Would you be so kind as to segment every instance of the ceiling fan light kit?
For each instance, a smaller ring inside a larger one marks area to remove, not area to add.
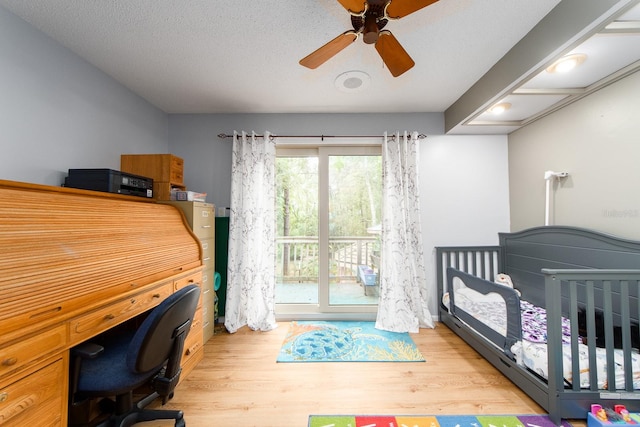
[[[397,20],[438,1],[437,0],[337,0],[351,16],[351,22],[354,29],[345,32],[302,59],[299,63],[308,68],[315,69],[334,56],[352,43],[362,34],[364,43],[375,45],[376,50],[393,76],[398,77],[413,67],[416,64],[389,30],[383,30],[389,20]]]

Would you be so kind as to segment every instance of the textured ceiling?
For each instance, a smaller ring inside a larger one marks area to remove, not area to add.
[[[444,112],[544,17],[561,0],[442,0],[386,26],[415,61],[416,66],[398,78],[393,78],[372,46],[363,44],[361,38],[314,71],[300,66],[299,60],[351,27],[349,15],[336,0],[299,0],[293,1],[245,0],[0,0],[0,4],[70,49],[154,105],[168,113],[293,113],[388,112]],[[370,75],[371,81],[366,90],[350,93],[337,90],[333,82],[339,74],[358,69]]]

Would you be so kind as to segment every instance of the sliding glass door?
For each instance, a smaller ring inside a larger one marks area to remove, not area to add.
[[[379,147],[320,147],[297,149],[279,149],[277,161],[277,245],[276,310],[277,314],[296,313],[375,313],[378,299],[380,218],[381,212],[381,159]]]

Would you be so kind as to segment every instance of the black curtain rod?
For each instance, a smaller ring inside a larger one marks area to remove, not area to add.
[[[270,139],[279,138],[320,138],[322,141],[326,138],[380,138],[384,135],[270,135]],[[222,139],[233,138],[234,135],[221,133],[217,136]],[[426,138],[426,134],[419,134],[418,137],[420,140]],[[259,138],[263,138],[265,135],[254,135]],[[390,135],[391,139],[395,137],[395,135]]]

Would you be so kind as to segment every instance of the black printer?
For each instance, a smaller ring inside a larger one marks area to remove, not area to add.
[[[131,195],[149,198],[153,198],[153,179],[110,169],[69,169],[64,185],[66,187],[114,193],[126,195]]]

